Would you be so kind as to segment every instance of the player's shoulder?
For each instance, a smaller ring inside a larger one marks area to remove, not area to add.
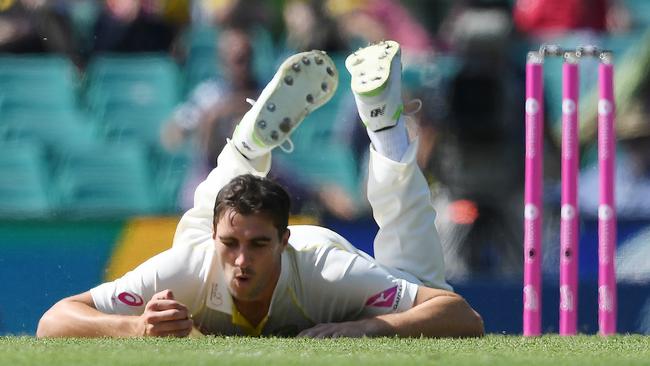
[[[313,252],[328,248],[332,248],[341,250],[352,253],[356,253],[357,249],[347,240],[339,234],[331,230],[324,227],[312,225],[289,225],[290,235],[289,242],[290,246],[298,252]]]
[[[352,267],[356,268],[360,266],[368,267],[373,265],[373,260],[366,254],[358,250],[342,236],[331,230],[317,226],[302,225],[300,226],[291,226],[290,246],[287,250],[294,266],[294,270],[298,272],[300,280],[307,280],[316,287],[316,282],[324,281],[329,282],[342,280]]]
[[[214,254],[214,246],[207,242],[202,244],[190,245],[184,245],[174,246],[147,261],[148,265],[154,267],[157,273],[165,272],[171,275],[185,275],[193,277],[200,276],[208,271],[212,262],[212,258]]]

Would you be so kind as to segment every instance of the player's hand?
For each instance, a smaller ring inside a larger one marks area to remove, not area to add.
[[[376,335],[377,325],[372,319],[367,319],[363,320],[337,323],[325,323],[319,324],[311,328],[304,330],[298,334],[298,337],[322,338],[331,338],[348,337],[355,338]]]
[[[193,323],[189,316],[188,308],[183,304],[175,300],[171,290],[165,290],[153,295],[152,298],[146,305],[144,313],[139,318],[139,323],[138,334],[145,336],[166,336],[185,337],[189,335],[192,329]]]

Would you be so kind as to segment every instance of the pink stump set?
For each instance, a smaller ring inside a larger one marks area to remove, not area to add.
[[[529,52],[526,67],[526,104],[525,191],[524,226],[523,336],[537,336],[541,334],[541,313],[542,307],[541,286],[543,159],[543,69],[544,57],[559,56],[563,57],[561,177],[560,275],[559,335],[577,335],[578,285],[578,245],[579,235],[577,194],[578,190],[579,149],[578,126],[579,82],[579,60],[583,57],[598,57],[600,61],[598,69],[598,132],[599,186],[600,202],[598,212],[598,270],[598,322],[600,335],[610,335],[616,333],[616,319],[617,303],[615,269],[616,231],[616,215],[614,198],[615,140],[614,122],[615,118],[612,53],[592,46],[579,47],[574,51],[566,51],[556,46],[543,46],[539,51]]]

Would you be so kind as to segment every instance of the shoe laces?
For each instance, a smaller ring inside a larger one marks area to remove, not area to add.
[[[422,108],[423,104],[421,99],[417,98],[411,100],[405,104],[404,109],[403,115],[405,118],[405,122],[407,129],[410,133],[410,136],[419,136],[419,126],[415,117],[415,116]]]
[[[404,107],[404,115],[411,117],[418,113],[422,108],[423,104],[422,100],[418,98],[415,98],[406,103]],[[416,106],[412,109],[414,110],[409,110],[411,105],[415,105]]]

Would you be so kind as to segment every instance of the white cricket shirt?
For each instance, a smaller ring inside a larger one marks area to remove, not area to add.
[[[406,311],[412,307],[419,285],[396,277],[366,254],[357,250],[345,239],[331,230],[316,226],[291,226],[289,244],[282,255],[282,269],[271,303],[267,317],[256,327],[251,326],[238,312],[227,289],[225,280],[212,242],[205,242],[201,244],[176,246],[148,260],[119,279],[105,283],[90,290],[97,309],[105,313],[131,315],[143,314],[146,303],[155,293],[168,289],[173,291],[175,299],[188,307],[195,325],[203,334],[246,335],[268,335],[291,336],[320,323],[348,321],[383,314]]]

